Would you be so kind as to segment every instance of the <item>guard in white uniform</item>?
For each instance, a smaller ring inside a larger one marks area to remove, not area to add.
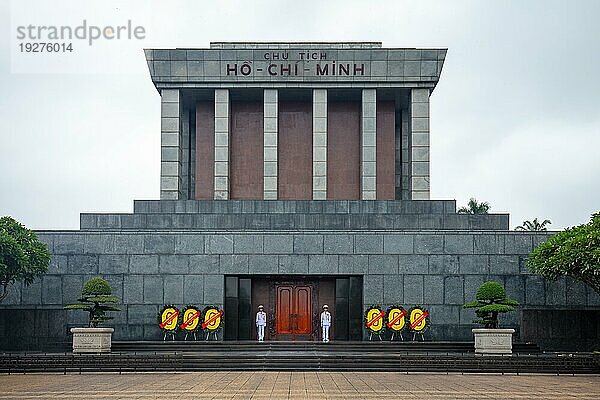
[[[322,334],[323,342],[329,342],[329,331],[331,324],[331,315],[328,310],[327,304],[323,305],[323,311],[321,314],[321,320]]]
[[[264,311],[263,305],[259,305],[258,307],[258,311],[256,315],[256,322],[258,339],[260,342],[264,341],[264,332],[266,324],[267,319],[267,315]]]

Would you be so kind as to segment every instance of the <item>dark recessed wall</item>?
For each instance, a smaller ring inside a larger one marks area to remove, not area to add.
[[[197,102],[196,109],[196,167],[195,198],[199,200],[212,200],[214,197],[214,101]]]
[[[360,115],[361,103],[357,101],[333,101],[328,103],[327,138],[327,199],[338,200],[360,200]]]
[[[376,172],[377,176],[376,183],[376,196],[378,200],[394,200],[395,196],[395,105],[393,101],[379,101],[376,106],[376,131],[377,157]]]
[[[279,126],[278,141],[278,198],[284,200],[312,200],[312,103],[307,101],[280,101],[278,121]]]
[[[230,160],[230,199],[253,199],[258,200],[263,198],[263,159],[263,123],[263,101],[236,101],[231,103]]]

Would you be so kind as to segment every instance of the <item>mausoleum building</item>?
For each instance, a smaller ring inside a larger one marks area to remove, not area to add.
[[[0,307],[0,321],[6,321],[17,312],[32,315],[19,322],[37,327],[31,337],[9,337],[8,327],[0,332],[15,347],[66,339],[68,328],[85,323],[85,314],[67,313],[61,307],[76,299],[85,279],[98,275],[105,277],[123,300],[123,312],[116,314],[114,340],[161,340],[156,315],[165,304],[222,307],[225,325],[219,340],[255,340],[254,315],[259,304],[264,305],[268,318],[265,340],[317,340],[319,333],[319,312],[322,304],[328,304],[332,317],[331,340],[366,340],[363,317],[366,307],[419,306],[429,309],[431,326],[425,337],[431,340],[472,340],[473,310],[462,308],[483,281],[496,280],[504,285],[510,297],[523,303],[518,312],[501,317],[501,325],[516,328],[515,341],[534,341],[551,348],[589,342],[600,331],[584,329],[586,315],[599,315],[600,298],[588,287],[563,279],[553,284],[527,271],[524,258],[550,234],[510,231],[508,214],[458,215],[455,200],[430,200],[430,135],[441,135],[445,132],[430,132],[430,103],[447,54],[447,49],[384,48],[381,43],[217,43],[207,48],[145,50],[147,65],[161,102],[161,147],[160,200],[136,200],[131,214],[82,213],[79,231],[39,231],[53,254],[51,270],[31,286],[16,288]]]

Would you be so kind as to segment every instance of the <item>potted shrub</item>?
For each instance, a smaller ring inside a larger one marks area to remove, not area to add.
[[[99,327],[102,323],[113,318],[106,313],[110,311],[120,311],[121,309],[111,304],[119,302],[118,298],[112,296],[112,290],[108,282],[102,278],[98,277],[94,277],[86,281],[81,292],[82,298],[78,299],[79,303],[65,306],[64,309],[71,310],[83,310],[89,312],[89,326],[84,328],[72,328],[71,332],[73,335],[73,353],[95,353],[110,352],[113,328]]]
[[[463,307],[468,308],[476,308],[475,313],[479,319],[472,321],[485,327],[472,329],[475,339],[475,353],[480,354],[508,354],[512,353],[512,335],[515,329],[502,329],[498,328],[498,314],[514,311],[514,307],[520,305],[517,301],[506,298],[506,292],[503,286],[496,282],[484,282],[478,289],[476,295],[476,301],[465,304]]]

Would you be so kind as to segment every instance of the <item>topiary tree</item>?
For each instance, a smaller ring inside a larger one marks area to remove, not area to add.
[[[479,319],[472,322],[482,324],[485,328],[498,329],[498,314],[513,311],[515,306],[520,305],[517,301],[506,298],[506,291],[500,283],[496,282],[484,282],[478,289],[476,295],[477,301],[464,304],[463,308],[477,308],[475,312]]]
[[[39,240],[35,232],[27,228],[9,216],[0,218],[0,285],[2,289],[0,293],[0,302],[9,294],[10,285],[16,282],[22,282],[26,286],[31,284],[37,276],[44,274],[48,269],[51,257],[47,245]]]
[[[89,311],[89,327],[98,327],[101,323],[114,318],[106,314],[109,311],[121,311],[121,309],[108,303],[116,303],[120,300],[116,297],[112,296],[112,289],[107,281],[100,277],[93,277],[84,284],[82,291],[82,297],[78,299],[79,303],[65,306],[64,309]],[[89,303],[87,304],[80,304],[82,303]]]
[[[532,271],[552,281],[556,280],[560,276],[568,276],[575,280],[589,285],[600,296],[600,213],[594,213],[589,223],[566,229],[552,236],[540,245],[531,253],[526,262],[527,267]]]

